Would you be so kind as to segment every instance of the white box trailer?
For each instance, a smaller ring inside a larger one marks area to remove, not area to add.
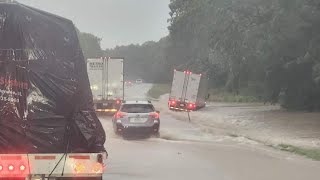
[[[87,70],[94,101],[95,108],[97,112],[116,112],[119,108],[121,103],[124,99],[124,58],[106,57],[108,58],[92,58],[87,60]]]
[[[199,109],[206,106],[206,100],[208,97],[208,79],[204,76],[201,74],[195,74],[189,71],[183,71],[185,72],[175,70],[174,73],[171,90],[168,104],[170,109],[173,110],[182,110],[191,111]]]

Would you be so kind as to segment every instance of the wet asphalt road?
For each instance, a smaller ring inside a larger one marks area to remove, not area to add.
[[[107,141],[105,145],[109,153],[108,165],[104,179],[121,180],[161,180],[165,179],[174,180],[276,180],[319,180],[320,176],[320,163],[316,162],[284,152],[277,151],[259,144],[244,140],[221,136],[212,136],[204,133],[197,127],[191,124],[177,120],[165,112],[161,112],[161,138],[135,137],[129,140],[115,135],[112,129],[111,118],[106,116],[101,116],[100,119],[105,129],[107,136]],[[126,97],[143,97],[151,85],[142,84],[127,88],[126,93]]]

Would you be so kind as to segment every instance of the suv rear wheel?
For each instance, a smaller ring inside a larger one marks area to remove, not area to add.
[[[160,138],[160,132],[156,132],[151,135],[156,138]]]

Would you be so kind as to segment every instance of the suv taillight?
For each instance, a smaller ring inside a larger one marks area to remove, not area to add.
[[[115,118],[118,119],[122,118],[126,116],[126,113],[124,113],[119,111],[115,114]]]
[[[155,113],[150,113],[149,116],[155,119],[159,119],[160,117],[160,115],[158,113],[154,112]]]

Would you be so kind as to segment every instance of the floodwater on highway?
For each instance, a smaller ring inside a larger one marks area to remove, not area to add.
[[[164,110],[165,105],[161,102],[155,102],[156,108],[161,110],[161,138],[141,138],[125,139],[120,136],[115,135],[112,128],[111,117],[103,116],[100,119],[103,125],[107,135],[107,141],[105,145],[110,155],[108,161],[107,170],[104,179],[135,180],[147,179],[158,180],[163,179],[182,180],[206,179],[211,180],[215,179],[220,180],[268,180],[272,179],[287,180],[299,180],[303,179],[314,180],[319,180],[320,164],[305,158],[288,153],[278,151],[243,137],[232,137],[225,134],[222,126],[221,132],[214,133],[204,131],[204,128],[198,125],[197,121],[201,122],[201,118],[205,118],[206,114],[212,111],[222,118],[224,110],[220,109],[214,104],[201,112],[195,112],[191,113],[192,123],[185,121],[186,114],[171,112]],[[141,84],[126,88],[127,96],[135,98],[144,98],[146,93],[151,85]],[[235,110],[231,108],[228,113],[231,113],[229,119],[234,119]],[[200,117],[200,113],[205,114]],[[259,117],[259,113],[254,116]],[[254,114],[257,112],[249,112]]]

